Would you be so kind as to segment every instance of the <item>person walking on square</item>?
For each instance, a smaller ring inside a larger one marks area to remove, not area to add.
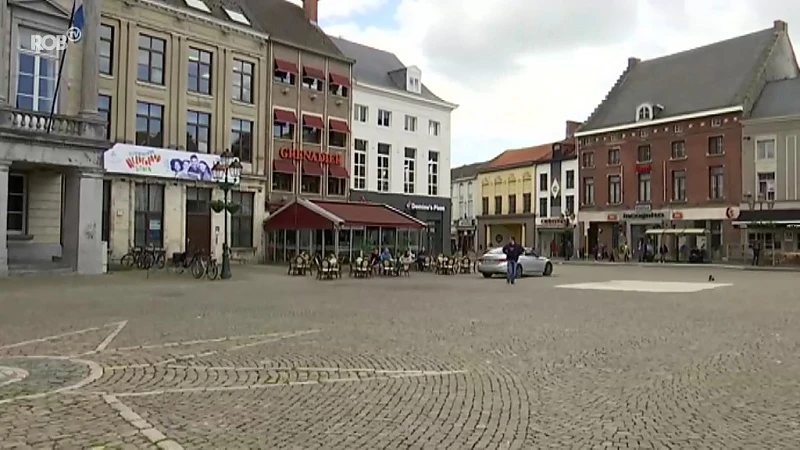
[[[511,237],[508,244],[505,245],[502,250],[506,256],[507,262],[507,284],[515,284],[518,260],[523,251],[522,247],[517,243],[514,237]]]

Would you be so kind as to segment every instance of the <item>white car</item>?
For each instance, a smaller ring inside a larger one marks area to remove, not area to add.
[[[537,275],[550,276],[553,271],[553,263],[547,258],[539,255],[532,249],[526,248],[524,254],[519,257],[516,274],[517,278],[528,275]],[[495,248],[488,251],[478,259],[477,269],[485,278],[489,278],[495,275],[501,275],[506,276],[507,272],[507,260],[502,248]]]

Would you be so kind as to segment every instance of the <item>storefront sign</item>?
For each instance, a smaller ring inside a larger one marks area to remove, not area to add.
[[[541,220],[541,225],[545,226],[558,227],[565,227],[567,222],[563,219],[557,218],[546,218]]]
[[[636,168],[636,173],[639,174],[647,174],[651,173],[652,169],[653,168],[649,165],[637,165]]]
[[[734,220],[738,218],[740,214],[740,212],[739,208],[733,207],[728,207],[726,210],[726,217],[731,220]]]
[[[672,213],[672,219],[675,220],[682,220],[683,218],[683,213],[679,211],[677,211]]]
[[[282,148],[279,151],[279,156],[284,159],[313,162],[329,165],[342,165],[342,161],[343,159],[342,154],[336,153],[328,153],[304,150],[300,149]]]
[[[213,177],[210,169],[221,159],[219,155],[190,152],[118,143],[104,153],[103,162],[105,171],[114,174],[133,175],[164,178],[213,182]],[[239,180],[234,180],[234,184],[238,184]]]
[[[644,203],[640,204],[637,204],[634,209],[636,213],[650,212],[651,210],[651,205],[648,203]]]
[[[618,215],[616,214],[608,214],[607,217],[607,221],[614,222],[618,220]]]
[[[424,204],[416,203],[409,201],[406,205],[406,209],[414,211],[424,211],[441,212],[445,212],[445,207],[441,205],[435,204]]]
[[[641,220],[664,219],[666,215],[662,212],[627,212],[623,214],[623,219],[628,220]]]
[[[551,194],[553,198],[557,197],[560,191],[560,187],[558,181],[554,179],[550,189]]]

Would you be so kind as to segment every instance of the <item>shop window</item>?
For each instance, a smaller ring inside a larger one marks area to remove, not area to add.
[[[102,216],[101,221],[101,241],[110,242],[110,233],[111,211],[111,194],[112,180],[103,180]]]
[[[272,183],[273,190],[277,191],[281,191],[290,192],[294,190],[294,175],[285,173],[273,172]]]
[[[301,182],[301,192],[304,193],[320,194],[321,188],[321,177],[312,175],[302,175]]]
[[[163,227],[164,185],[137,183],[135,189],[135,212],[134,235],[134,245],[143,247],[148,246],[159,248],[163,248]]]
[[[254,193],[233,191],[231,194],[231,202],[241,205],[237,212],[231,215],[231,246],[234,248],[249,248],[253,247],[253,215]]]
[[[346,179],[342,178],[337,178],[330,176],[328,178],[328,194],[330,195],[341,196],[345,195],[346,189]]]
[[[21,174],[9,174],[8,181],[8,196],[7,219],[7,234],[23,234],[26,232],[27,208],[27,179],[25,175]]]

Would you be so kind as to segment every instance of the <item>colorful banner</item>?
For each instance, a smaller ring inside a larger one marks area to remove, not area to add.
[[[220,159],[220,155],[207,154],[157,148],[118,143],[104,153],[104,170],[109,173],[187,180],[210,182],[214,181],[211,169]],[[233,184],[238,184],[239,180],[233,180]]]

